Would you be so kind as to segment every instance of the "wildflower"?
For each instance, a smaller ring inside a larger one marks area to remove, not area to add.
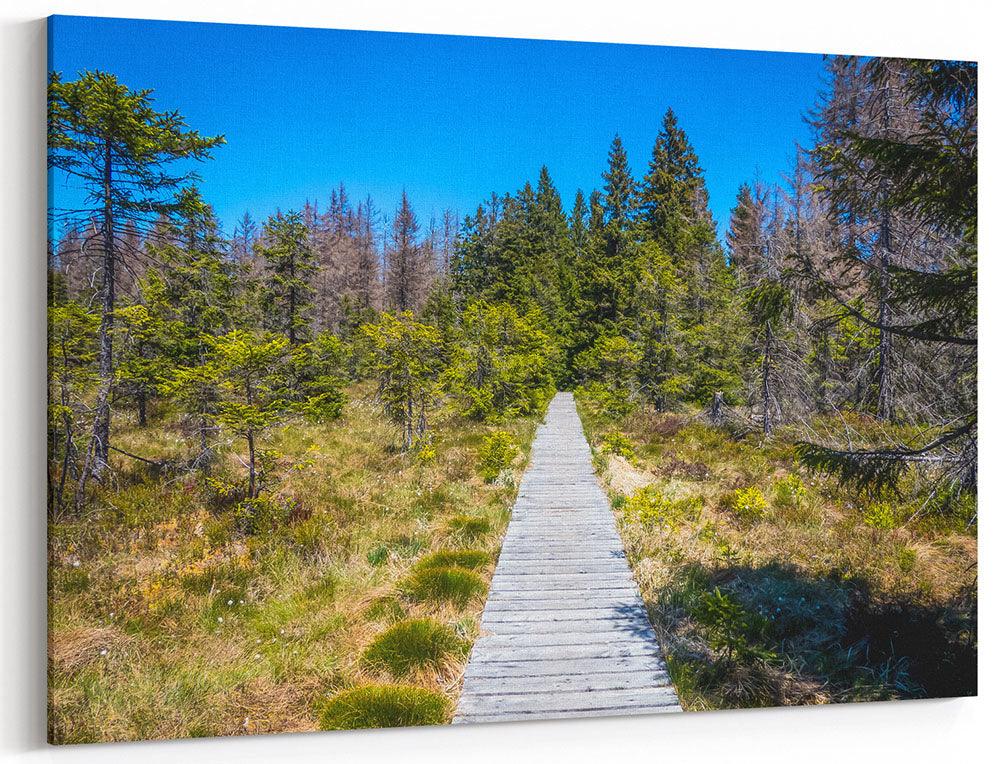
[[[102,656],[106,656],[108,653],[108,652],[107,648],[102,648],[100,651],[100,655]]]
[[[80,565],[80,561],[78,560],[73,560],[72,565],[74,568],[78,568]]]
[[[230,599],[227,603],[228,606],[232,606],[234,604],[234,600]]]
[[[221,616],[217,618],[217,622],[220,623],[224,622],[223,621],[223,619]]]

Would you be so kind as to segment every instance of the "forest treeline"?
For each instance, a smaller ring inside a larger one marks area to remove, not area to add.
[[[250,511],[266,485],[268,467],[262,440],[269,428],[296,417],[337,418],[351,381],[370,379],[406,450],[429,443],[432,412],[447,404],[469,418],[492,420],[540,411],[556,388],[576,388],[619,417],[646,405],[660,411],[694,405],[739,435],[794,422],[806,426],[797,453],[804,463],[876,491],[893,487],[912,468],[933,479],[942,505],[976,487],[976,276],[977,70],[973,63],[835,57],[828,62],[828,83],[809,117],[814,139],[778,184],[749,180],[740,190],[722,241],[709,209],[703,168],[674,111],[667,110],[648,159],[630,159],[620,138],[612,140],[601,187],[564,202],[546,168],[518,190],[490,196],[461,222],[449,212],[439,221],[418,221],[406,193],[385,222],[370,200],[351,200],[340,186],[327,203],[280,211],[259,223],[246,214],[231,234],[224,233],[189,167],[223,149],[224,138],[192,132],[177,113],[156,111],[151,91],[133,91],[108,73],[89,72],[70,82],[53,73],[49,87],[49,162],[87,190],[85,209],[53,210],[50,262],[50,510],[83,505],[91,484],[107,480],[118,416],[147,423],[179,422],[190,445],[190,460],[154,469],[211,470],[215,447],[226,439],[244,442],[246,477],[240,489]],[[844,416],[844,438],[809,436],[808,423],[814,416]],[[856,417],[877,423],[860,437]]]

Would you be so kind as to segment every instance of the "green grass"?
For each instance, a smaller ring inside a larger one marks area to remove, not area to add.
[[[453,661],[465,655],[470,645],[467,641],[458,637],[453,630],[429,618],[403,620],[377,636],[361,655],[365,665],[377,671],[385,671],[397,678],[403,678],[419,670],[441,668],[449,661]]]
[[[449,720],[451,703],[446,695],[420,687],[400,685],[367,685],[346,690],[334,696],[320,712],[320,727],[325,730],[342,730],[368,728],[402,727],[443,724]]]
[[[634,445],[633,474],[624,472],[621,463],[597,452],[594,466],[608,485],[628,485],[629,494],[610,492],[618,526],[684,708],[691,710],[973,694],[976,690],[977,619],[976,612],[977,551],[974,496],[931,492],[927,484],[908,474],[897,494],[863,500],[828,477],[807,473],[795,462],[793,446],[798,439],[836,434],[844,422],[818,418],[801,431],[792,426],[780,427],[771,440],[754,433],[738,439],[703,422],[695,411],[659,414],[646,410],[615,418],[585,394],[577,399],[590,444],[623,438]],[[858,444],[878,441],[887,425],[848,416]]]
[[[208,480],[194,473],[158,477],[116,455],[114,467],[121,482],[99,490],[79,518],[67,514],[49,526],[51,620],[50,737],[54,742],[91,742],[308,730],[320,727],[318,710],[334,691],[380,681],[391,672],[361,659],[377,637],[401,621],[440,618],[461,646],[476,633],[489,567],[497,555],[515,488],[485,484],[477,475],[479,445],[490,428],[441,409],[432,417],[435,457],[427,462],[399,452],[397,430],[370,401],[371,388],[355,388],[341,420],[323,425],[298,421],[270,432],[265,445],[275,453],[267,491],[283,512],[279,521],[248,534],[230,490],[241,473],[240,452],[222,447]],[[165,419],[141,429],[123,418],[114,423],[118,446],[149,458],[184,458],[192,447],[173,412],[163,408]],[[461,650],[409,675],[409,683],[445,697],[445,722],[456,694],[465,653]],[[538,419],[522,418],[504,423],[524,454]],[[399,596],[406,581],[416,584],[409,596]]]
[[[412,572],[402,583],[402,591],[414,600],[435,603],[449,603],[461,607],[485,597],[488,588],[486,582],[478,575],[461,567],[426,567]]]
[[[478,570],[484,568],[492,562],[492,557],[482,550],[470,549],[462,549],[458,550],[441,550],[422,557],[415,564],[413,570],[418,571],[434,568],[450,567],[463,568],[473,570]]]
[[[460,539],[471,541],[479,538],[490,533],[493,528],[493,524],[489,518],[464,514],[460,514],[448,519],[447,525],[448,531]]]

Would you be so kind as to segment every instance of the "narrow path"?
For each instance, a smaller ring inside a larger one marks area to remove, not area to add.
[[[460,723],[668,712],[681,709],[625,555],[608,501],[593,471],[590,451],[571,393],[557,393],[534,440],[530,465],[524,474],[483,615],[480,632],[468,664],[454,722]]]

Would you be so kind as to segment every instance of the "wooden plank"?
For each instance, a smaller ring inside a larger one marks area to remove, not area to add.
[[[522,480],[480,625],[480,631],[465,671],[455,722],[503,721],[681,710],[656,638],[624,553],[607,497],[599,485],[571,394],[557,393],[535,438],[530,464]]]

